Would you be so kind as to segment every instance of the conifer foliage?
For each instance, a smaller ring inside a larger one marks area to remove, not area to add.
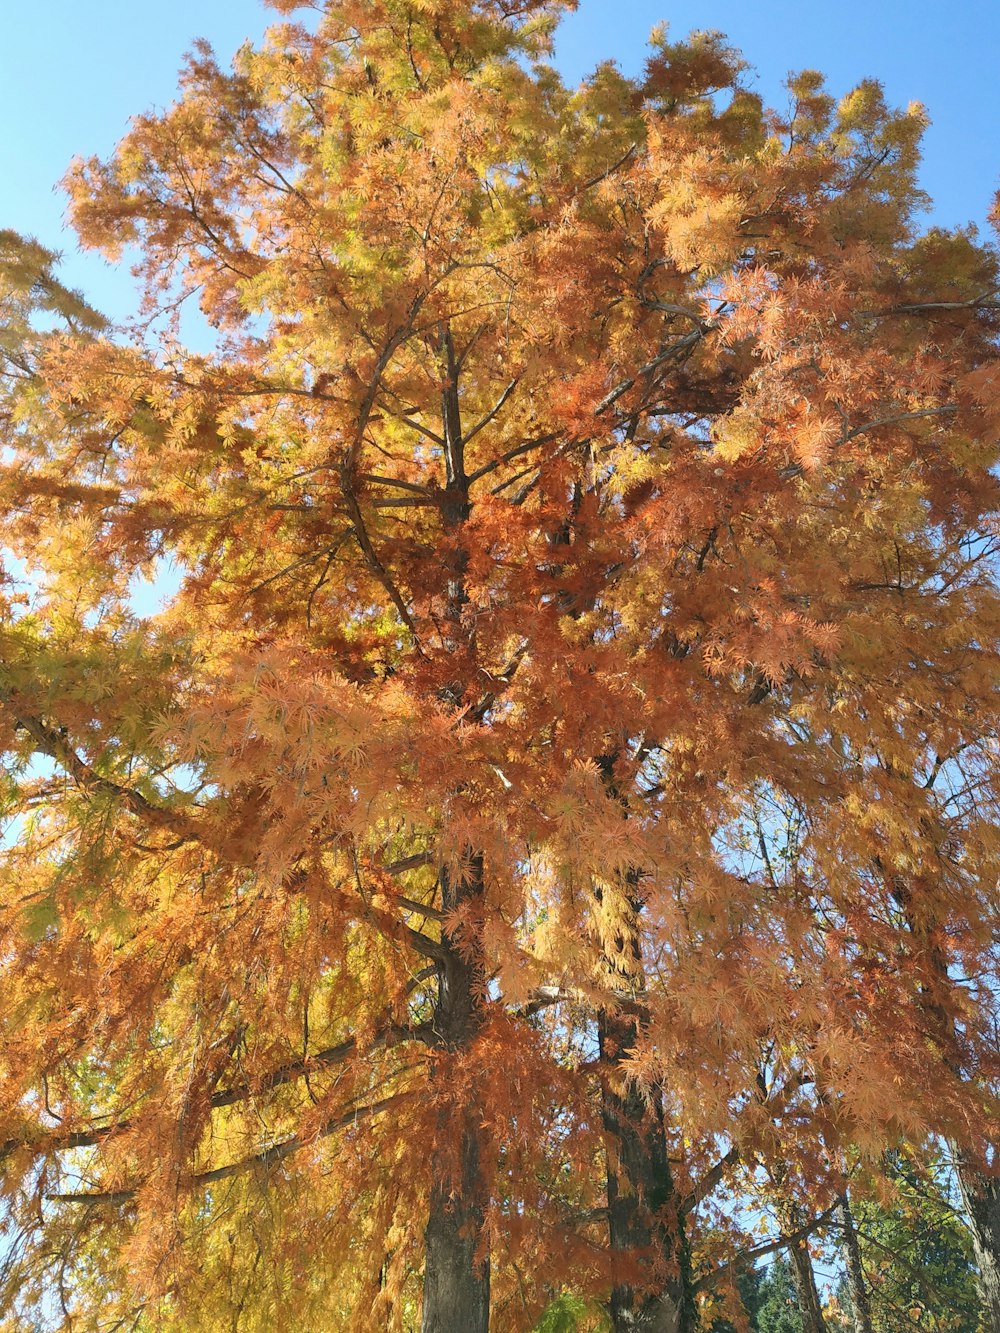
[[[778,1181],[791,1232],[833,1212],[847,1162],[941,1135],[988,1174],[997,1072],[989,1010],[999,862],[994,803],[1000,596],[994,579],[1000,426],[996,254],[970,234],[920,231],[919,106],[896,112],[868,82],[836,104],[812,72],[794,78],[789,112],[766,111],[721,37],[655,38],[641,77],[604,65],[573,90],[546,63],[563,0],[271,0],[283,19],[227,71],[197,45],[170,110],[137,117],[110,161],[77,162],[66,181],[83,244],[139,261],[147,336],[115,334],[56,280],[49,254],[6,233],[0,240],[2,546],[29,569],[30,593],[4,584],[0,719],[9,843],[0,872],[0,1081],[8,1236],[2,1293],[11,1326],[57,1303],[74,1328],[529,1330],[540,1317],[685,1333],[725,1302],[745,1237],[718,1192],[741,1171]],[[134,614],[135,584],[169,567],[177,585],[155,617]],[[184,347],[184,302],[196,302],[216,337],[211,354]]]

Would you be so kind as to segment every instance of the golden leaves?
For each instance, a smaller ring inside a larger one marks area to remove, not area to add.
[[[983,1100],[956,1078],[928,1000],[974,1033],[974,1006],[927,970],[935,947],[973,972],[986,962],[998,862],[993,765],[1000,609],[987,538],[997,511],[993,260],[969,239],[911,241],[918,111],[898,116],[868,84],[835,109],[816,74],[799,75],[785,121],[736,86],[740,60],[712,36],[657,48],[641,82],[604,67],[576,93],[519,56],[543,51],[555,5],[337,0],[308,29],[283,27],[227,75],[199,48],[175,109],[137,121],[112,163],[75,169],[72,207],[87,244],[139,242],[151,302],[195,289],[224,337],[209,358],[72,334],[35,346],[30,303],[80,324],[82,309],[54,284],[50,258],[29,248],[7,268],[5,343],[27,346],[27,381],[5,389],[2,538],[43,567],[50,586],[6,638],[4,741],[22,766],[40,746],[60,771],[11,774],[17,847],[1,877],[7,1056],[0,1101],[31,1142],[57,1134],[40,1088],[88,1144],[87,1189],[127,1189],[141,1221],[129,1260],[174,1274],[200,1319],[211,1304],[193,1257],[226,1289],[210,1319],[245,1295],[266,1321],[296,1291],[294,1317],[344,1326],[411,1315],[428,1199],[471,1124],[489,1182],[480,1247],[494,1246],[498,1308],[523,1325],[562,1272],[598,1294],[635,1258],[598,1243],[608,1145],[595,1106],[609,1089],[677,1150],[677,1179],[693,1181],[716,1136],[830,1177],[829,1151],[876,1152],[901,1132],[944,1132]],[[130,579],[164,558],[180,570],[163,614],[140,632],[129,607]],[[124,1226],[114,1223],[92,1270],[121,1285]],[[619,1024],[603,1056],[593,1050],[599,1013]],[[457,1034],[444,1013],[456,995],[467,1011]]]

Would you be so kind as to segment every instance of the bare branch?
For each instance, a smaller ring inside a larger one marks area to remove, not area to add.
[[[233,1085],[214,1094],[209,1102],[212,1109],[232,1106],[327,1069],[335,1067],[348,1061],[358,1050],[357,1038],[351,1036],[340,1043],[278,1067],[259,1079]],[[19,1149],[27,1149],[38,1155],[98,1146],[107,1139],[126,1132],[133,1126],[133,1121],[125,1120],[88,1130],[54,1135],[36,1143],[25,1143],[10,1139],[0,1147],[0,1159]],[[365,1051],[417,1042],[433,1046],[437,1040],[432,1023],[413,1025],[388,1024],[376,1031],[365,1045]],[[426,969],[412,985],[412,989],[436,969]]]
[[[850,430],[834,443],[833,448],[840,447],[863,434],[881,427],[931,417],[953,415],[959,411],[958,406],[954,404],[948,404],[937,407],[901,412],[872,420]],[[796,463],[780,469],[778,475],[783,479],[790,479],[803,476],[805,470],[801,464]]]
[[[552,441],[557,437],[553,432],[537,439],[527,442],[512,449],[488,463],[484,465],[468,476],[468,481],[470,485],[493,472],[508,462],[532,450]]]
[[[137,790],[123,785],[101,775],[77,753],[62,731],[18,709],[15,701],[8,695],[4,701],[11,703],[16,710],[15,725],[16,729],[26,732],[34,743],[36,752],[49,756],[83,789],[94,794],[109,796],[119,801],[127,810],[155,828],[168,829],[186,841],[196,840],[200,835],[197,822],[181,811],[155,804]]]

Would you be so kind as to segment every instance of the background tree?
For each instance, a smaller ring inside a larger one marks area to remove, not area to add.
[[[957,1187],[948,1164],[939,1158],[922,1166],[903,1156],[893,1156],[886,1171],[890,1187],[884,1198],[855,1199],[853,1205],[862,1265],[869,1294],[873,1327],[879,1331],[897,1328],[905,1321],[909,1326],[937,1330],[952,1329],[966,1333],[989,1327],[987,1311],[981,1309],[972,1259],[972,1239],[961,1213]],[[850,1294],[845,1292],[844,1306],[851,1311]]]
[[[803,1322],[791,1266],[786,1259],[778,1258],[769,1267],[760,1283],[754,1327],[761,1333],[802,1333]]]

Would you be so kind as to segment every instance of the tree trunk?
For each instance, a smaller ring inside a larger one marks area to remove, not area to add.
[[[959,1186],[972,1236],[974,1253],[978,1269],[977,1282],[985,1327],[991,1333],[1000,1333],[1000,1178],[978,1171],[965,1154],[954,1150],[955,1163]]]
[[[480,1177],[478,1142],[474,1117],[464,1115],[458,1131],[461,1135],[461,1158],[459,1179],[453,1182],[451,1172],[443,1179],[441,1169],[435,1170],[425,1237],[425,1267],[422,1333],[487,1333],[489,1322],[490,1288],[490,1268],[488,1255],[477,1262],[476,1251],[482,1239],[486,1205]]]
[[[952,1143],[951,1148],[960,1190],[972,1236],[974,1253],[978,1267],[977,1286],[986,1328],[992,1333],[1000,1333],[1000,1178],[982,1173],[959,1145]],[[892,887],[895,899],[904,912],[910,933],[926,948],[931,971],[942,985],[948,983],[948,961],[939,944],[929,938],[929,927],[922,926],[912,910],[912,892],[906,884],[897,878]],[[963,1070],[969,1067],[954,1018],[943,1005],[929,997],[924,1010],[936,1023],[935,1037],[946,1054],[946,1063],[957,1077],[964,1078]]]
[[[432,1184],[426,1230],[422,1333],[486,1333],[489,1321],[490,1263],[483,1236],[490,1192],[482,1171],[480,1119],[475,1094],[467,1094],[458,1105],[454,1096],[442,1102],[431,1161]],[[437,967],[438,992],[434,1027],[448,1057],[460,1057],[478,1033],[482,1020],[483,977],[478,950],[442,931],[443,956]],[[446,487],[441,512],[445,529],[457,535],[470,515],[458,381],[459,373],[450,328],[441,329],[441,350],[446,372],[441,402]],[[440,700],[458,710],[463,700],[462,664],[474,644],[472,629],[462,624],[467,598],[464,580],[469,554],[460,540],[445,562],[444,645],[459,669],[459,678],[439,691]],[[442,907],[445,914],[465,905],[475,915],[485,893],[483,855],[470,851],[467,871],[459,878],[443,867],[440,879]],[[466,928],[478,930],[474,919]]]
[[[431,1162],[432,1183],[425,1237],[425,1262],[422,1333],[488,1333],[490,1296],[490,1261],[484,1246],[484,1230],[490,1190],[481,1170],[480,1130],[475,1097],[459,1105],[447,1100],[441,1107]],[[456,1056],[475,1038],[482,1020],[478,961],[442,931],[443,958],[438,965],[438,994],[435,1012],[435,1027],[446,1052]],[[483,858],[475,856],[467,879],[458,882],[444,869],[441,876],[442,904],[445,912],[483,897]]]
[[[859,1244],[847,1193],[842,1196],[838,1209],[842,1232],[842,1246],[852,1313],[854,1333],[874,1333],[868,1292],[864,1277]]]
[[[798,1308],[802,1322],[802,1333],[825,1333],[825,1324],[807,1240],[803,1239],[791,1244],[788,1248]],[[797,1205],[791,1203],[786,1210],[782,1220],[787,1232],[795,1232],[803,1226],[803,1217]]]
[[[634,1086],[616,1087],[606,1076],[602,1088],[602,1119],[606,1137],[608,1214],[612,1261],[620,1268],[633,1267],[637,1258],[649,1279],[640,1283],[616,1279],[611,1293],[610,1312],[614,1333],[689,1333],[696,1326],[689,1254],[669,1168],[661,1102],[657,1095],[650,1103]],[[618,1063],[636,1043],[636,1021],[601,1010],[598,1021],[600,1055],[610,1067]]]
[[[632,869],[617,886],[618,900],[609,903],[602,887],[594,885],[595,906],[601,919],[601,963],[611,989],[622,998],[622,1009],[601,1008],[598,1015],[599,1052],[604,1070],[602,1082],[602,1124],[605,1136],[609,1236],[613,1277],[610,1311],[614,1333],[688,1333],[697,1325],[689,1251],[668,1160],[662,1100],[658,1091],[649,1097],[616,1070],[637,1045],[638,1025],[635,1010],[645,986],[639,926],[642,903],[638,893],[640,871]],[[617,788],[614,767],[617,756],[614,752],[596,757],[607,794],[622,805],[627,820],[627,806]]]

